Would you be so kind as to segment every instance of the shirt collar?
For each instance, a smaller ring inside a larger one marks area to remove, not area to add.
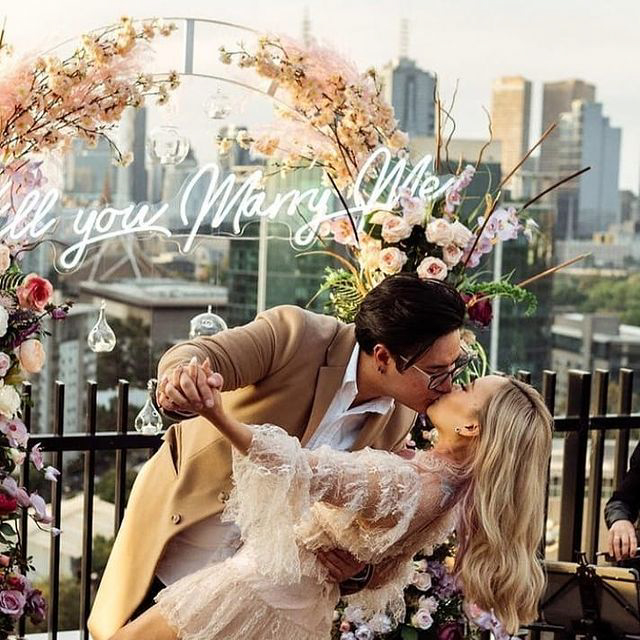
[[[342,384],[343,389],[350,388],[352,391],[352,401],[356,397],[358,392],[357,381],[357,374],[360,351],[359,344],[356,342],[345,372]],[[370,412],[384,414],[391,410],[395,405],[395,400],[389,396],[379,396],[368,401],[352,409],[354,413]]]

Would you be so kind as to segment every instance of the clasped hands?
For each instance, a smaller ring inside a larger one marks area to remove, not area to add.
[[[222,376],[212,370],[209,357],[201,365],[194,356],[188,364],[178,365],[164,375],[158,384],[156,397],[160,407],[167,411],[196,413],[200,414],[206,413],[219,401],[219,395],[223,382]],[[362,572],[367,566],[343,549],[334,549],[327,551],[321,551],[317,553],[319,559],[336,582],[340,583],[350,579]]]

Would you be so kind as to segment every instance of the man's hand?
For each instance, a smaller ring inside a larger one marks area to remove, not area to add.
[[[614,556],[617,561],[630,557],[634,557],[636,553],[637,543],[637,537],[633,523],[628,520],[616,520],[609,531],[609,552],[611,556]]]
[[[330,551],[325,551],[321,550],[317,552],[317,556],[320,561],[328,571],[332,579],[339,583],[349,579],[360,573],[365,569],[367,565],[361,562],[345,550],[339,549],[334,549]]]
[[[193,413],[200,413],[205,407],[212,408],[214,400],[212,389],[219,386],[221,378],[212,372],[208,357],[200,367],[195,357],[186,365],[179,365],[166,372],[158,384],[156,397],[159,405],[163,410]]]

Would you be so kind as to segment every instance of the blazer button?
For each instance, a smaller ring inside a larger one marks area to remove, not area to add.
[[[181,514],[177,513],[171,516],[171,520],[173,524],[178,524],[180,523],[182,518]]]
[[[229,498],[229,493],[226,491],[221,491],[218,495],[218,500],[223,503],[227,502]]]

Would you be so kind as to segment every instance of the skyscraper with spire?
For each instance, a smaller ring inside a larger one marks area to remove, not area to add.
[[[384,67],[381,75],[384,85],[384,97],[392,105],[401,130],[412,136],[428,136],[433,135],[435,126],[435,105],[434,96],[436,81],[435,75],[418,67],[415,60],[409,58],[409,34],[408,21],[404,18],[401,22],[400,37],[400,57]]]

